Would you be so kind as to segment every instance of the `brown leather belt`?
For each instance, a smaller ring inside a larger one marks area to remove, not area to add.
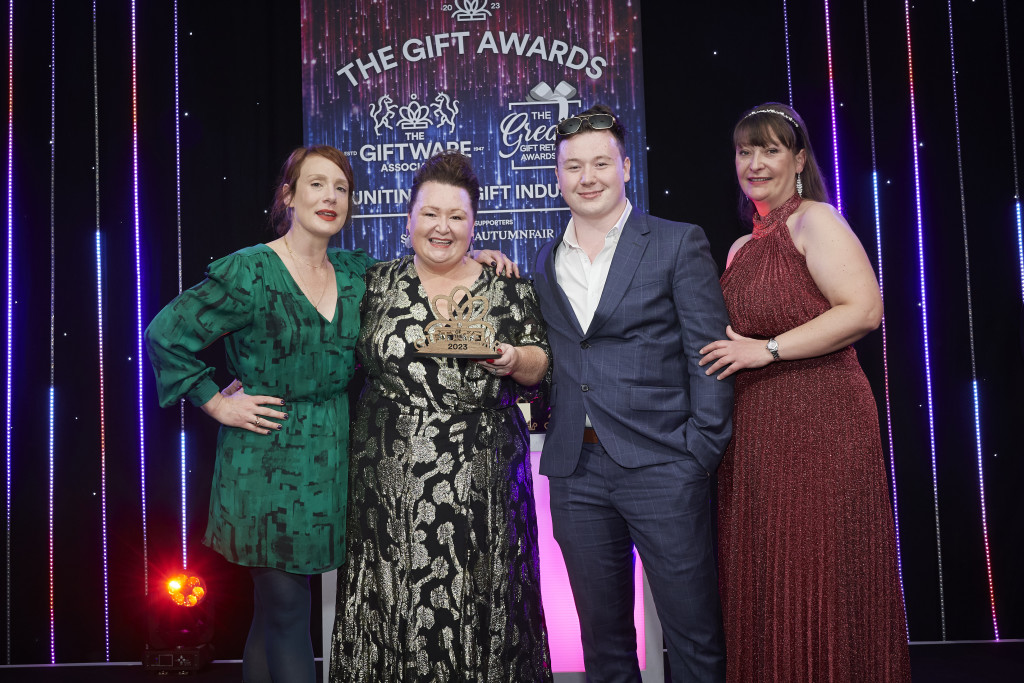
[[[593,428],[585,427],[583,434],[583,443],[594,444],[598,444],[600,443],[596,432]]]

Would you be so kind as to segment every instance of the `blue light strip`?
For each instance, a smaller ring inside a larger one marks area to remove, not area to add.
[[[929,436],[931,463],[936,542],[938,581],[941,625],[941,640],[946,641],[946,617],[944,597],[944,584],[937,476],[937,465],[932,375],[931,370],[929,325],[925,271],[923,212],[922,207],[915,92],[913,67],[909,0],[904,0],[908,66],[915,196],[918,261],[924,366],[926,385]]]
[[[989,534],[988,530],[982,447],[974,328],[967,216],[959,116],[958,92],[953,19],[951,0],[947,0],[954,119],[962,221],[969,338],[969,355],[971,368],[974,408],[976,450],[979,484],[979,499],[981,507],[981,520],[991,612],[995,640],[999,641],[999,633],[994,594],[994,584],[992,572]]]
[[[55,29],[56,2],[52,2],[51,8],[51,117],[50,138],[51,160],[50,197],[50,322],[49,339],[50,361],[48,406],[48,530],[50,646],[50,663],[55,665],[55,614],[54,539],[54,481],[55,477],[54,434],[55,416],[54,412],[55,372],[55,243],[55,189],[56,135],[55,120],[56,100],[55,77],[56,67],[55,44],[56,40]]]
[[[96,270],[98,361],[99,434],[100,462],[101,516],[104,629],[105,661],[110,662],[110,602],[107,511],[106,445],[105,434],[105,390],[103,288],[102,239],[100,216],[100,181],[98,59],[97,20],[96,0],[93,0],[93,46],[94,124],[94,172],[96,207],[95,256]]]
[[[6,628],[6,660],[9,664],[12,660],[11,637],[11,582],[12,551],[11,536],[12,489],[11,483],[12,467],[11,420],[12,396],[12,366],[13,338],[12,334],[13,300],[13,130],[13,63],[14,1],[9,0],[9,27],[8,46],[9,50],[8,79],[8,156],[7,179],[7,278],[6,321],[5,431],[6,505],[6,610],[5,614]]]
[[[132,102],[133,185],[135,270],[136,280],[136,336],[137,403],[139,424],[139,444],[143,573],[145,596],[149,591],[148,569],[149,561],[148,553],[147,492],[145,438],[145,419],[143,405],[143,342],[141,236],[139,198],[138,149],[138,109],[137,105],[138,89],[136,29],[136,4],[134,0],[131,3]]]
[[[1018,249],[1018,260],[1022,300],[1024,298],[1024,233],[1022,229],[1019,174],[1015,121],[1014,95],[1012,83],[1012,76],[1010,50],[1009,27],[1006,0],[1003,0],[1003,20],[1009,102],[1011,145],[1014,181],[1014,196],[1016,207],[1016,230]]]
[[[892,416],[892,405],[888,367],[888,351],[887,318],[884,309],[881,323],[882,345],[882,357],[887,435],[889,460],[890,480],[897,557],[897,565],[905,618],[906,609],[902,562],[901,530],[896,479],[894,436]],[[872,184],[877,263],[879,287],[883,302],[885,297],[884,272],[878,171],[877,166],[877,144],[875,128],[872,71],[871,61],[868,10],[868,0],[864,0],[863,4],[868,95],[870,139],[872,164]]]
[[[843,213],[840,175],[839,150],[837,136],[837,122],[835,100],[833,62],[831,40],[831,26],[829,4],[828,0],[824,0],[828,73],[829,92],[832,132],[832,143],[833,153],[836,208],[839,213]]]
[[[788,91],[790,107],[794,107],[790,50],[789,30],[788,21],[788,10],[786,0],[783,0],[783,10],[784,32],[785,43],[786,65]]]

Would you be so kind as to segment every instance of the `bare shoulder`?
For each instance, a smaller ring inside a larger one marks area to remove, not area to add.
[[[794,243],[801,252],[805,252],[808,244],[825,240],[827,241],[857,239],[846,220],[831,204],[809,200],[802,202],[787,222]]]

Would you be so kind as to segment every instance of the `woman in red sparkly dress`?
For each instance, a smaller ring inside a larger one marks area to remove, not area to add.
[[[851,344],[879,326],[883,304],[872,267],[854,232],[830,204],[802,119],[786,104],[768,103],[748,111],[734,129],[736,173],[754,229],[732,246],[722,283],[731,322],[725,337],[702,348],[702,366],[724,378],[736,372],[734,434],[719,470],[720,583],[727,643],[728,681],[818,681],[858,683],[910,680],[906,624],[896,560],[895,534],[875,401]]]

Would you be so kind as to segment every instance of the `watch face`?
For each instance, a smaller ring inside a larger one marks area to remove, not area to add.
[[[770,351],[775,353],[778,349],[778,342],[774,339],[770,339],[767,343],[766,348]]]

